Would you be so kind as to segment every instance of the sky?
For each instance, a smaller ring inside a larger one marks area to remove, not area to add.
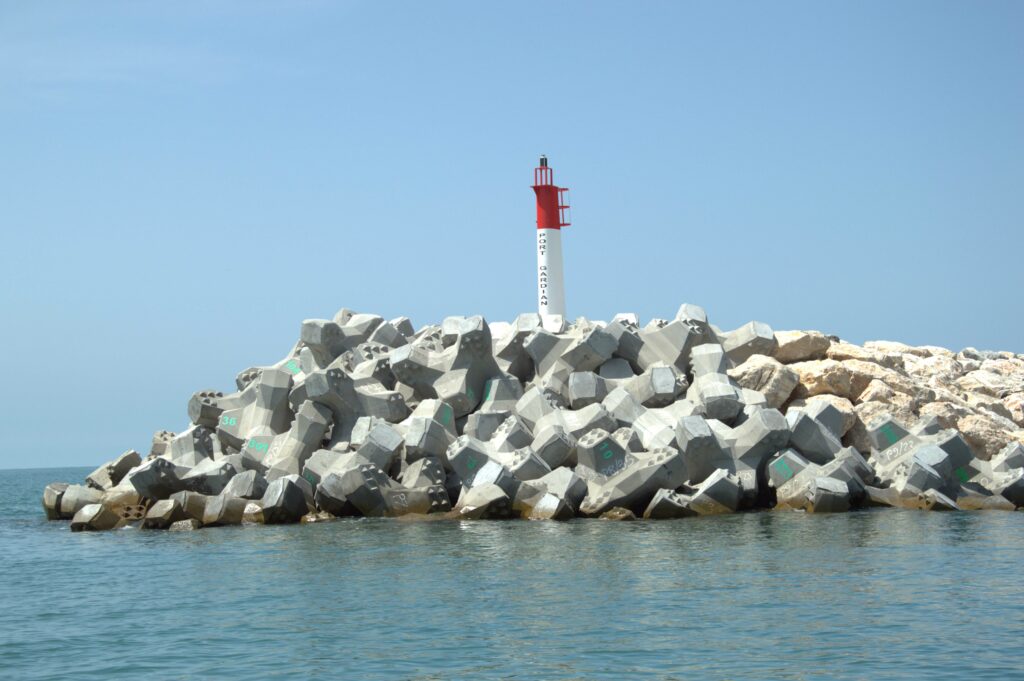
[[[573,225],[563,233],[568,314],[606,320],[619,311],[670,319],[683,301],[700,304],[723,330],[757,319],[777,329],[818,329],[857,343],[872,339],[1024,352],[1024,3],[1016,2],[415,2],[0,2],[0,316],[0,349],[7,358],[0,468],[96,465],[132,447],[146,454],[153,431],[187,427],[187,400],[196,389],[232,390],[238,370],[282,359],[296,341],[302,319],[331,317],[341,307],[429,324],[451,315],[482,314],[492,322],[536,308],[532,171],[540,154],[548,155],[558,184],[571,188]]]

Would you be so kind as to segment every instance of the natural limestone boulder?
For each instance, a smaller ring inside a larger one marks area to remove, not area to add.
[[[888,353],[866,348],[841,341],[831,344],[826,353],[827,358],[842,361],[854,360],[871,362],[887,368],[903,371],[904,367],[903,354],[888,352]]]
[[[973,411],[994,417],[997,421],[1004,419],[1012,423],[1005,424],[1012,429],[1017,425],[1013,420],[1013,415],[1001,399],[997,398],[981,393],[966,393],[964,401]]]
[[[743,363],[727,372],[728,376],[734,380],[739,386],[762,393],[768,406],[772,408],[780,408],[789,398],[793,391],[800,382],[800,377],[798,373],[773,358],[762,355],[752,355]]]
[[[978,369],[969,372],[955,382],[960,391],[985,394],[995,398],[999,398],[1019,390],[1022,382],[1019,378],[1015,380],[1012,375],[1007,375],[988,369]]]
[[[919,414],[921,418],[935,418],[943,429],[957,428],[957,424],[960,419],[964,418],[973,413],[970,409],[955,402],[945,401],[935,401],[921,406],[919,410]]]
[[[794,389],[793,398],[805,398],[822,394],[830,394],[850,398],[852,378],[848,369],[840,362],[833,359],[824,359],[788,364],[788,368],[796,372],[799,378],[799,385]]]
[[[864,342],[864,348],[886,354],[914,355],[922,358],[931,356],[932,352],[927,348],[911,346],[900,342],[893,341],[878,340]]]
[[[987,460],[996,454],[1011,441],[1024,441],[1024,432],[1009,430],[993,418],[980,414],[974,413],[959,419],[956,426],[980,459]]]
[[[842,362],[842,366],[850,373],[850,393],[844,396],[857,400],[873,380],[878,380],[896,392],[900,392],[912,397],[916,396],[922,389],[910,379],[896,371],[887,368],[874,363],[860,360],[847,360]]]
[[[817,331],[776,331],[775,336],[777,346],[773,356],[776,360],[784,364],[824,359],[831,342],[829,338]]]
[[[1003,399],[1003,403],[1010,415],[1009,417],[1019,426],[1024,427],[1024,392],[1018,392],[1007,395]]]

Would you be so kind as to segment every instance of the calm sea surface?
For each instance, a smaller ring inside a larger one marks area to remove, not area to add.
[[[89,469],[0,470],[0,679],[617,679],[640,678],[699,679],[1024,679],[1024,514],[999,512],[943,514],[886,510],[831,516],[765,513],[663,522],[424,522],[353,520],[303,526],[214,528],[190,533],[124,531],[72,534],[65,522],[46,522],[39,501],[44,484],[56,480],[80,481]]]

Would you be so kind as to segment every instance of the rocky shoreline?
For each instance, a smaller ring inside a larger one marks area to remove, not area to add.
[[[232,524],[312,522],[347,516],[561,519],[579,517],[659,519],[763,509],[839,512],[871,505],[941,510],[1014,509],[1024,505],[1024,355],[877,341],[858,346],[815,331],[779,331],[755,321],[727,333],[709,323],[703,308],[687,304],[670,320],[656,319],[641,327],[634,315],[618,315],[611,322],[542,320],[535,314],[520,315],[513,323],[487,323],[482,317],[452,317],[416,331],[406,317],[392,320],[342,309],[330,320],[304,320],[298,344],[277,364],[241,371],[234,394],[200,390],[188,402],[189,427],[180,432],[158,431],[147,457],[131,450],[94,470],[82,484],[52,483],[42,493],[47,518],[71,520],[71,530],[106,530],[127,527],[180,530]]]

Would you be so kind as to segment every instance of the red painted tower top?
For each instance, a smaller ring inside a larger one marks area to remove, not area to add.
[[[532,187],[536,193],[537,211],[537,229],[559,229],[570,224],[567,188],[558,187],[553,184],[553,171],[548,165],[546,156],[541,156],[538,167],[534,170],[534,183]]]

